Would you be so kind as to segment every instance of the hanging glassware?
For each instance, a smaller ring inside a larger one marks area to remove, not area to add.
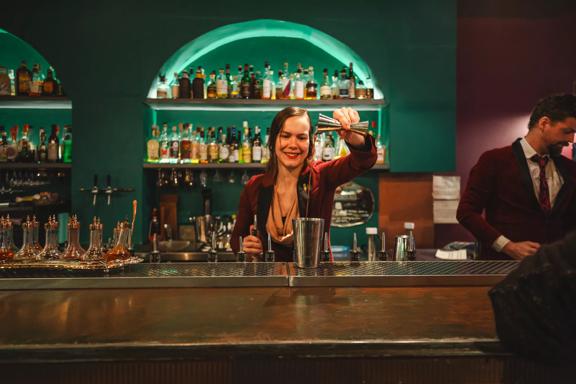
[[[81,260],[82,255],[86,252],[80,245],[79,240],[79,234],[80,224],[78,220],[76,215],[73,215],[70,220],[67,226],[68,238],[68,245],[63,254],[63,259],[68,260]]]
[[[45,230],[45,245],[44,247],[38,256],[39,259],[44,260],[58,260],[62,258],[62,254],[58,247],[58,222],[54,216],[50,216],[47,223],[44,224]]]
[[[13,241],[13,226],[9,216],[0,218],[0,262],[5,261],[9,261],[13,259],[16,251]]]
[[[125,260],[129,259],[131,255],[129,250],[130,234],[131,229],[130,225],[127,221],[123,221],[118,223],[115,229],[115,234],[116,240],[115,244],[112,249],[107,252],[105,256],[105,261],[109,262],[117,260]]]
[[[42,252],[43,249],[39,242],[39,227],[40,225],[35,215],[32,216],[33,234],[33,240],[32,240],[34,248],[38,254],[39,253]]]

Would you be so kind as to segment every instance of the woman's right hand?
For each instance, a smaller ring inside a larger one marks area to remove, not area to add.
[[[263,253],[263,246],[261,241],[258,236],[249,235],[243,238],[243,250],[247,255],[252,257],[253,259],[257,259],[257,257]],[[252,226],[250,227],[251,231],[252,231]]]

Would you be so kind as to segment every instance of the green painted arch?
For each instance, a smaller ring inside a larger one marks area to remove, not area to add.
[[[381,99],[383,96],[372,71],[364,60],[348,46],[331,36],[321,31],[306,25],[286,21],[267,19],[259,19],[250,21],[226,25],[215,29],[202,35],[183,46],[164,63],[159,72],[169,74],[176,72],[180,73],[201,57],[227,44],[241,40],[265,37],[275,37],[301,39],[307,41],[345,65],[353,61],[355,74],[366,83],[366,78],[371,77],[374,86],[375,98]],[[156,81],[153,81],[148,94],[148,98],[154,98],[156,94]]]
[[[15,70],[19,67],[22,60],[26,60],[29,69],[32,69],[32,64],[36,63],[40,64],[42,70],[44,73],[50,65],[47,59],[31,45],[17,36],[5,30],[0,28],[0,65],[6,67]]]

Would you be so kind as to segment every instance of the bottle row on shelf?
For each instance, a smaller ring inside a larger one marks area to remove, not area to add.
[[[147,162],[152,163],[177,164],[195,164],[228,163],[249,164],[254,163],[267,164],[270,158],[269,145],[270,128],[267,128],[263,138],[261,128],[256,125],[253,130],[249,127],[248,122],[244,121],[240,130],[233,126],[225,128],[210,127],[206,128],[199,126],[194,129],[192,123],[180,123],[173,125],[170,134],[168,130],[168,123],[162,123],[162,133],[156,124],[152,126],[152,136],[147,142]],[[347,155],[349,151],[345,142],[332,132],[326,132],[314,136],[314,161],[329,161]],[[384,164],[386,148],[379,135],[376,139],[378,157],[377,164]]]
[[[196,70],[184,71],[174,74],[173,80],[169,84],[165,74],[160,74],[158,83],[156,87],[156,99],[252,99],[281,100],[352,99],[369,100],[374,98],[374,90],[371,78],[367,78],[367,83],[357,77],[354,71],[352,62],[347,69],[345,65],[340,71],[336,70],[330,75],[328,69],[324,68],[320,82],[316,82],[314,67],[303,68],[299,63],[295,72],[291,72],[288,63],[284,62],[283,69],[278,71],[276,77],[269,63],[265,62],[263,71],[254,70],[254,66],[249,64],[239,65],[236,76],[230,73],[230,64],[226,64],[225,69],[220,68],[217,74],[215,70],[210,73],[207,80],[203,67],[199,65]],[[195,71],[194,80],[190,78]]]
[[[44,128],[39,128],[38,141],[33,140],[33,128],[28,124],[24,124],[22,128],[22,132],[19,136],[19,126],[15,125],[10,128],[10,134],[9,136],[4,126],[0,124],[0,163],[5,162],[44,163],[71,163],[72,159],[72,125],[64,125],[64,131],[60,138],[59,135],[60,127],[56,124],[51,124],[51,132],[48,137]]]
[[[51,67],[48,68],[45,76],[42,72],[40,64],[34,64],[32,70],[29,69],[24,59],[16,70],[0,66],[0,96],[34,96],[32,97],[45,96],[49,97],[58,96],[64,96],[64,92],[60,82],[57,78],[54,69]]]

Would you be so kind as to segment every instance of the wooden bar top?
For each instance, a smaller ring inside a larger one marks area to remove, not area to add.
[[[235,288],[115,289],[19,291],[0,291],[0,361],[12,361],[18,359],[84,359],[126,356],[126,352],[158,357],[205,355],[209,353],[288,353],[367,355],[453,354],[478,355],[491,348],[499,353],[487,287],[363,288],[283,288]]]

